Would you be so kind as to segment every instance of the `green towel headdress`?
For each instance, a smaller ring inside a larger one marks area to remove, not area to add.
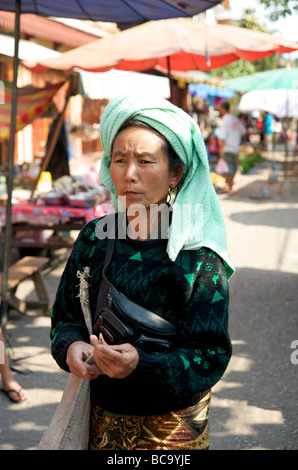
[[[132,95],[123,95],[113,98],[104,111],[100,124],[100,135],[103,151],[100,173],[100,178],[103,184],[112,192],[114,201],[118,201],[110,174],[110,162],[113,142],[122,124],[130,117],[144,122],[162,134],[168,141],[184,164],[184,171],[182,179],[179,184],[180,189],[174,202],[167,251],[170,259],[174,261],[182,249],[192,249],[204,246],[208,247],[220,255],[224,262],[229,277],[233,274],[234,268],[228,256],[225,226],[220,206],[210,176],[210,171],[206,149],[199,127],[193,119],[181,109],[164,99],[156,96]]]

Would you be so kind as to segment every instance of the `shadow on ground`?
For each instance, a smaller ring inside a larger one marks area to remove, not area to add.
[[[231,220],[245,224],[250,226],[253,225],[265,225],[273,227],[296,229],[298,228],[298,210],[294,208],[275,208],[273,209],[267,209],[258,211],[258,218],[255,217],[256,211],[248,212],[250,211],[244,211],[233,213],[231,216]]]
[[[298,274],[250,269],[237,270],[231,282],[230,319],[230,333],[233,345],[233,356],[223,379],[214,387],[210,421],[211,429],[211,444],[213,449],[232,449],[236,450],[253,449],[298,449],[298,430],[297,426],[298,412],[296,404],[297,394],[297,366],[291,362],[291,342],[298,339],[298,327],[297,320],[298,302],[296,294],[298,283]]]

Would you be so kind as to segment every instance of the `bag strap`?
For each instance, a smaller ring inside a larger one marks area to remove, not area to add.
[[[110,286],[118,293],[114,286],[107,279],[105,274],[108,267],[110,263],[112,257],[114,245],[118,230],[117,229],[117,217],[116,220],[115,232],[111,230],[110,234],[113,236],[108,237],[108,241],[105,256],[104,264],[102,272],[102,280],[99,288],[97,300],[96,311],[96,315],[93,324],[95,325],[98,317],[97,313],[102,300],[101,296],[105,297],[105,293],[108,286]],[[142,309],[142,314],[138,316],[141,318],[143,317],[148,318],[149,314],[149,323],[156,318],[155,323],[158,319],[158,324],[160,328],[165,327],[165,325],[167,329],[174,329],[172,330],[176,335],[176,330],[173,324],[166,320],[161,318],[160,316],[132,302],[127,298],[123,294],[122,300],[125,299],[133,305],[135,309]],[[156,323],[154,324],[155,328],[156,328]],[[115,236],[112,235],[115,234]]]
[[[102,272],[102,274],[105,278],[106,271],[111,261],[115,240],[114,238],[108,238],[108,240],[105,257],[104,266]]]
[[[116,214],[115,219],[115,224],[114,228],[113,226],[111,227],[110,236],[108,233],[108,240],[105,257],[104,264],[102,272],[102,276],[106,279],[106,272],[110,263],[112,258],[115,241],[118,231],[118,217]]]

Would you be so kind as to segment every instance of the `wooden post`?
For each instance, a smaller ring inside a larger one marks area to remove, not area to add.
[[[170,56],[167,56],[167,66],[168,70],[167,73],[169,81],[170,87],[170,101],[174,104],[173,87],[173,80],[171,76],[170,58]]]
[[[14,172],[14,163],[15,141],[16,125],[17,103],[17,94],[18,60],[18,56],[20,32],[20,22],[21,0],[15,0],[15,44],[14,49],[13,72],[12,100],[11,111],[11,117],[10,140],[8,164],[7,189],[6,221],[4,240],[4,255],[3,264],[2,287],[2,293],[0,315],[0,323],[6,321],[7,317],[8,307],[7,291],[8,273],[10,262],[11,221],[12,203],[13,180]]]
[[[39,173],[33,185],[31,195],[31,199],[33,196],[35,191],[41,174],[47,167],[50,161],[58,139],[63,123],[65,113],[68,103],[73,91],[72,81],[70,79],[69,84],[68,92],[67,92],[63,109],[60,113],[51,137],[47,150],[45,157],[43,158]]]

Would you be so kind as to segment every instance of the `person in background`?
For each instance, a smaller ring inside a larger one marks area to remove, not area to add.
[[[16,403],[24,402],[27,398],[27,393],[19,384],[14,378],[13,374],[10,368],[8,359],[7,355],[5,351],[5,343],[3,333],[0,327],[0,344],[1,348],[0,357],[0,373],[2,382],[2,386],[1,391],[3,393],[8,397],[11,402]]]
[[[274,126],[274,117],[272,113],[268,112],[267,112],[265,117],[264,124],[264,133],[265,147],[266,151],[271,152],[272,152],[273,148],[273,144]]]
[[[45,170],[51,172],[52,178],[54,182],[61,177],[66,175],[70,177],[70,169],[69,165],[70,153],[66,125],[64,121],[59,134],[51,157],[49,161]],[[50,145],[52,136],[58,121],[58,118],[55,118],[50,126],[46,146],[46,151]]]
[[[211,133],[208,138],[207,141],[207,145],[208,155],[210,162],[216,162],[218,158],[219,154],[219,143],[217,137],[212,133]]]
[[[239,150],[242,136],[246,134],[246,129],[238,118],[230,112],[230,107],[228,102],[223,102],[220,106],[219,111],[222,118],[222,124],[219,131],[219,157],[225,160],[229,168],[229,173],[224,175],[228,186],[227,190],[231,195],[233,192],[234,180],[238,167]]]
[[[248,143],[249,141],[249,136],[248,129],[249,125],[248,120],[248,115],[242,113],[239,115],[239,119],[245,129],[245,133],[243,134],[241,139],[242,143]]]

